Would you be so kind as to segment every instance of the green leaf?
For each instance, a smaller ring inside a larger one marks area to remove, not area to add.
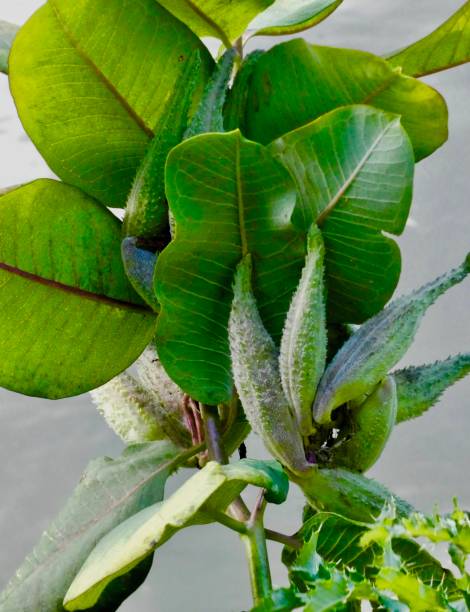
[[[197,38],[154,0],[49,0],[21,29],[15,40],[10,58],[10,84],[21,120],[29,135],[54,172],[63,180],[80,188],[108,205],[124,206],[137,170],[154,135],[159,132],[172,103],[171,93],[181,80],[194,51],[199,51],[201,58],[201,72],[199,77],[195,105],[213,64],[207,50]]]
[[[345,604],[349,601],[354,589],[352,582],[345,577],[337,573],[334,573],[330,578],[321,579],[315,582],[314,588],[309,591],[305,598],[308,602],[304,609],[304,612],[332,612],[343,609]]]
[[[126,274],[135,290],[148,305],[158,314],[159,309],[159,305],[154,292],[154,273],[157,259],[157,255],[150,251],[139,247],[139,240],[134,237],[127,237],[122,241],[121,248],[122,258]]]
[[[334,409],[351,400],[358,399],[362,394],[367,393],[386,376],[390,369],[405,355],[413,340],[427,309],[446,291],[464,280],[470,272],[470,254],[461,266],[427,284],[410,294],[393,301],[387,308],[361,326],[343,346],[329,365],[320,383],[313,410],[314,421],[321,424],[329,423]]]
[[[39,180],[10,192],[0,198],[0,352],[3,356],[0,366],[0,385],[20,393],[54,399],[80,394],[103,384],[132,364],[151,340],[155,326],[155,315],[143,305],[126,277],[120,255],[121,224],[108,210],[75,188],[50,180]]]
[[[116,526],[145,507],[160,501],[163,497],[165,482],[172,470],[179,466],[178,451],[168,442],[158,442],[129,447],[118,459],[112,460],[106,457],[96,459],[90,463],[74,493],[47,531],[42,535],[32,554],[28,556],[0,598],[0,612],[64,611],[62,602],[66,592],[78,571],[98,541]],[[130,581],[125,591],[120,593],[120,586],[113,583],[104,595],[106,604],[101,598],[93,610],[109,612],[117,609],[122,601],[139,585]]]
[[[11,47],[14,39],[19,28],[15,25],[5,21],[0,20],[0,72],[7,74],[8,72],[8,60]]]
[[[254,288],[263,321],[269,332],[279,339],[287,310],[298,280],[304,257],[304,239],[291,225],[290,220],[295,204],[295,188],[287,172],[263,146],[244,140],[237,131],[226,134],[207,134],[190,139],[173,150],[168,158],[166,178],[169,207],[176,221],[176,238],[159,256],[156,268],[156,290],[161,309],[157,327],[157,347],[160,358],[170,377],[190,396],[206,404],[214,405],[228,400],[232,393],[232,382],[228,336],[228,323],[233,294],[231,285],[237,264],[248,252],[252,253],[254,265]]]
[[[413,150],[398,117],[366,106],[352,106],[336,110],[299,129],[287,134],[270,145],[269,149],[289,170],[297,186],[299,197],[293,220],[294,224],[307,231],[314,221],[322,228],[326,251],[325,263],[329,302],[329,319],[338,322],[360,323],[380,311],[393,294],[400,276],[401,262],[399,247],[391,238],[384,236],[383,232],[399,235],[404,230],[411,205],[414,168]]]
[[[417,578],[411,575],[404,574],[398,570],[391,568],[382,568],[376,579],[377,586],[385,591],[395,593],[401,602],[405,602],[413,612],[429,612],[430,610],[437,612],[443,612],[448,609],[445,605],[439,592],[434,588],[425,585]]]
[[[64,603],[67,610],[80,610],[92,608],[109,582],[126,573],[161,546],[180,530],[186,527],[213,521],[212,515],[223,512],[248,484],[267,489],[267,498],[274,503],[282,503],[287,495],[288,480],[277,462],[265,462],[250,460],[244,460],[234,464],[224,466],[212,461],[187,481],[166,501],[149,507],[122,523],[99,542],[81,569],[68,591]]]
[[[340,6],[343,0],[276,0],[273,4],[250,23],[249,29],[255,31],[256,35],[269,35],[276,36],[296,33],[312,27],[316,25],[325,19]]]
[[[444,361],[439,361],[432,364],[407,368],[393,372],[397,386],[398,398],[397,424],[420,416],[438,402],[445,390],[470,373],[470,354],[463,354],[451,357]]]
[[[388,56],[388,61],[394,66],[401,67],[404,73],[418,77],[444,70],[470,61],[470,1],[468,1],[444,23],[429,35],[405,48]]]
[[[220,39],[227,48],[231,48],[233,42],[243,34],[253,18],[272,4],[274,0],[241,0],[226,2],[226,0],[158,0],[158,2],[179,19],[190,27],[200,37],[210,36]]]
[[[245,133],[247,137],[265,144],[303,125],[336,108],[353,104],[367,104],[402,117],[402,123],[411,138],[417,160],[427,157],[447,140],[447,108],[445,102],[438,92],[418,80],[402,75],[399,69],[394,69],[383,59],[366,52],[311,45],[299,38],[276,46],[260,57],[254,67],[247,98],[245,113]]]

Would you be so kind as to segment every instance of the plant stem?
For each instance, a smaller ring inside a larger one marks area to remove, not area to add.
[[[266,539],[280,543],[285,545],[294,550],[298,550],[302,547],[302,543],[298,538],[277,532],[269,529],[265,529]]]
[[[203,418],[205,435],[205,440],[207,447],[209,460],[216,461],[224,465],[228,463],[227,457],[221,441],[220,420],[217,406],[209,406],[205,404],[200,404],[201,413]]]

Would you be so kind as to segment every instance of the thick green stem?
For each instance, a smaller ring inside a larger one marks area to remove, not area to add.
[[[209,459],[224,464],[229,463],[221,441],[220,420],[217,406],[209,406],[204,404],[200,404],[201,413],[203,418],[205,434],[205,441],[207,446]]]

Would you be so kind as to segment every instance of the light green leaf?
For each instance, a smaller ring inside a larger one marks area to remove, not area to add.
[[[63,180],[80,188],[108,205],[121,206],[125,204],[133,179],[154,134],[158,133],[172,102],[172,93],[184,74],[186,65],[196,50],[201,54],[201,69],[194,105],[214,64],[207,50],[197,38],[154,0],[49,0],[21,29],[15,40],[10,57],[10,84],[21,120],[29,135],[54,172]]]
[[[404,73],[418,77],[444,70],[470,61],[470,1],[468,1],[444,23],[429,35],[405,48],[388,56],[388,61],[394,66],[401,67]]]
[[[451,357],[446,360],[427,365],[406,368],[392,373],[397,385],[398,399],[397,424],[420,416],[438,402],[445,390],[470,373],[470,354],[463,354]]]
[[[470,272],[470,254],[461,266],[427,284],[410,294],[393,301],[387,308],[361,326],[343,346],[329,365],[320,383],[313,410],[314,421],[322,424],[329,423],[334,409],[351,400],[356,399],[373,388],[405,354],[412,342],[426,311],[442,294],[455,285],[463,281]]]
[[[316,25],[325,19],[334,11],[339,7],[343,0],[275,0],[273,4],[250,23],[249,29],[254,31],[258,35],[269,35],[276,36],[280,35],[291,34],[305,30]]]
[[[8,72],[8,60],[11,47],[14,39],[19,28],[15,25],[5,21],[0,20],[0,72],[7,74]]]
[[[158,0],[158,2],[179,19],[190,27],[200,37],[210,36],[220,39],[227,48],[231,48],[233,42],[243,34],[254,17],[271,5],[274,0],[239,0],[227,2],[226,0]]]
[[[214,405],[228,400],[233,392],[228,337],[228,322],[233,294],[231,285],[237,264],[248,252],[252,253],[254,265],[254,288],[263,321],[269,332],[279,339],[287,310],[298,280],[304,257],[304,239],[292,226],[290,220],[295,204],[295,188],[287,172],[263,146],[244,140],[238,131],[226,134],[207,134],[190,139],[173,150],[168,158],[166,180],[170,209],[176,221],[176,238],[159,256],[156,268],[156,290],[161,309],[157,327],[157,347],[160,358],[169,375],[185,392],[203,403]]]
[[[130,570],[167,541],[180,530],[189,526],[214,521],[213,515],[224,511],[248,484],[267,489],[267,498],[274,503],[282,503],[287,495],[288,481],[277,462],[265,462],[250,460],[244,460],[237,463],[223,466],[215,462],[211,462],[187,481],[170,497],[164,502],[149,507],[122,523],[99,542],[83,566],[67,593],[64,603],[67,610],[80,610],[92,608],[110,582]]]
[[[170,443],[158,442],[129,447],[118,459],[112,460],[106,457],[97,459],[90,463],[74,493],[47,531],[43,534],[31,555],[27,557],[15,576],[0,597],[0,612],[60,612],[64,610],[62,602],[66,592],[78,571],[98,541],[116,526],[145,507],[160,501],[163,497],[165,482],[171,472],[179,465],[178,452]],[[149,568],[149,563],[137,584],[130,581],[121,593],[119,584],[111,585],[95,607],[96,612],[110,612],[117,609],[122,601],[139,585]]]
[[[0,198],[0,351],[2,358],[0,365],[0,385],[20,393],[54,399],[80,394],[103,384],[132,364],[150,341],[155,329],[155,315],[145,307],[126,277],[120,255],[121,224],[108,210],[75,188],[50,180],[40,180],[10,192]]]
[[[402,75],[399,69],[394,69],[383,59],[366,52],[311,45],[299,38],[276,46],[260,57],[253,69],[246,98],[245,121],[245,136],[265,144],[303,125],[336,108],[353,104],[367,104],[397,115],[401,115],[402,123],[409,135],[414,147],[416,159],[421,159],[429,155],[447,140],[447,108],[445,102],[438,92],[418,80]]]
[[[378,588],[396,594],[400,601],[405,602],[413,612],[443,612],[448,609],[437,589],[427,586],[416,577],[411,575],[404,574],[398,570],[391,568],[382,568],[375,580]]]
[[[398,117],[366,106],[352,106],[336,110],[299,129],[285,135],[271,144],[269,149],[289,170],[297,186],[299,197],[293,220],[294,224],[307,231],[312,223],[316,222],[322,230],[326,251],[325,264],[329,303],[329,319],[338,322],[360,323],[377,313],[391,297],[399,280],[401,265],[400,251],[396,243],[381,232],[401,234],[405,226],[411,204],[414,169],[413,149]]]

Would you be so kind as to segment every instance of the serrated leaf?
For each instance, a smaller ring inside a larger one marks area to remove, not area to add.
[[[39,180],[9,192],[0,198],[0,351],[3,357],[0,366],[0,385],[23,394],[55,399],[77,395],[102,385],[132,364],[152,339],[155,327],[155,314],[145,307],[126,277],[120,255],[121,224],[111,212],[75,188],[50,180]]]
[[[6,21],[0,20],[0,72],[7,74],[8,72],[8,60],[11,47],[14,39],[18,31],[19,27]]]
[[[268,598],[263,599],[261,603],[252,609],[251,612],[290,612],[304,606],[304,600],[302,596],[294,591],[292,588],[282,588],[280,589],[274,589]]]
[[[137,170],[153,137],[164,123],[173,91],[179,82],[194,51],[199,51],[201,58],[201,72],[197,83],[194,107],[214,63],[207,50],[194,34],[153,0],[49,0],[21,29],[15,40],[10,57],[10,82],[12,92],[23,126],[53,171],[63,180],[78,187],[108,205],[121,206],[125,203]]]
[[[425,37],[403,49],[388,56],[388,61],[394,66],[400,67],[404,73],[418,77],[444,70],[470,61],[470,2],[468,1],[444,23],[435,30]]]
[[[305,598],[308,603],[304,608],[304,612],[332,612],[342,608],[349,600],[354,590],[353,583],[344,576],[335,573],[330,579],[321,579],[315,582],[314,588],[307,593]]]
[[[273,4],[250,23],[249,29],[254,31],[256,35],[269,35],[274,36],[292,34],[308,29],[316,25],[325,19],[340,6],[343,0],[275,0]]]
[[[165,482],[171,471],[178,466],[178,450],[166,441],[128,447],[119,459],[99,458],[90,463],[74,493],[50,527],[41,537],[34,551],[25,561],[0,597],[0,612],[64,612],[62,600],[76,574],[98,541],[115,527],[140,510],[162,499]],[[122,602],[140,584],[149,568],[148,564],[143,576],[140,571],[138,583],[130,582],[123,592],[118,584],[111,585],[93,609],[97,612],[111,612],[117,609]]]
[[[322,115],[339,107],[354,104],[366,104],[399,116],[412,141],[417,161],[428,156],[447,140],[447,108],[445,102],[438,92],[418,80],[402,75],[399,69],[395,69],[383,59],[366,52],[313,45],[309,44],[300,38],[276,46],[261,56],[254,67],[247,94],[244,124],[246,137],[265,144],[316,119]]]
[[[189,526],[213,521],[212,514],[219,512],[223,512],[248,484],[267,489],[267,499],[275,503],[282,503],[287,495],[288,480],[277,462],[265,462],[250,460],[243,460],[235,464],[223,466],[215,462],[211,462],[182,485],[179,490],[165,501],[149,507],[122,523],[101,540],[86,561],[67,593],[64,604],[67,610],[80,610],[92,608],[109,582],[127,572],[161,546],[180,530]]]
[[[417,578],[411,575],[407,575],[391,568],[382,568],[375,580],[378,588],[386,591],[390,591],[396,595],[400,600],[408,605],[413,612],[429,612],[430,610],[437,612],[443,612],[447,609],[440,594],[436,589],[426,586]]]
[[[397,424],[420,416],[438,402],[445,390],[470,373],[470,354],[464,354],[450,357],[446,360],[427,365],[411,367],[392,372],[397,385],[398,401]]]
[[[156,268],[156,290],[161,309],[157,327],[157,349],[161,360],[170,377],[190,396],[206,404],[215,405],[230,399],[233,387],[228,338],[228,322],[233,294],[231,285],[237,264],[246,253],[252,253],[254,264],[254,288],[263,320],[269,332],[279,339],[285,316],[301,270],[305,247],[303,237],[291,224],[290,220],[295,204],[295,188],[287,172],[263,146],[245,140],[238,131],[225,134],[207,134],[190,139],[173,150],[168,158],[166,178],[169,206],[176,222],[175,240],[160,254]]]
[[[446,291],[464,280],[470,271],[470,255],[462,265],[413,292],[394,301],[381,312],[361,326],[343,346],[328,367],[320,383],[313,410],[314,420],[318,423],[329,423],[334,409],[351,400],[358,398],[376,385],[405,354],[412,342],[427,309]]]
[[[339,322],[360,323],[379,311],[391,297],[397,285],[401,269],[401,257],[397,243],[382,233],[402,234],[411,206],[414,169],[413,149],[398,117],[366,106],[353,106],[336,110],[301,128],[287,134],[271,144],[269,150],[287,167],[297,186],[299,197],[293,220],[294,224],[306,230],[315,222],[321,228],[326,250],[325,263],[329,305],[329,320]]]

